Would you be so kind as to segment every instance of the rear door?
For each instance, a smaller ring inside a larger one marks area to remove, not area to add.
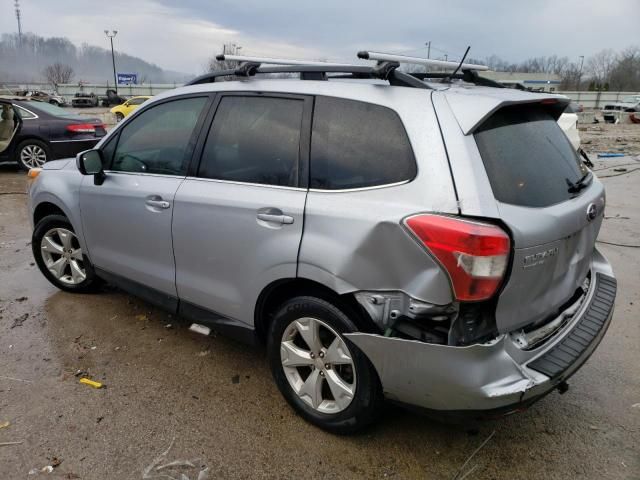
[[[172,99],[148,108],[130,121],[102,147],[106,177],[102,184],[95,185],[93,177],[84,177],[80,194],[80,206],[85,240],[92,263],[99,269],[130,281],[145,289],[137,292],[142,296],[153,291],[163,295],[146,296],[152,301],[169,306],[173,305],[176,299],[175,274],[171,234],[171,226],[175,193],[186,176],[197,136],[205,115],[209,97],[203,95]]]
[[[13,139],[20,130],[22,121],[17,111],[9,101],[4,101],[0,100],[0,154],[6,151],[8,151]]]
[[[496,318],[498,331],[505,332],[555,316],[585,282],[588,274],[597,236],[602,222],[604,209],[604,189],[583,164],[551,113],[542,105],[510,105],[499,109],[474,130],[473,135],[496,202],[500,218],[511,231],[514,248],[514,255],[510,274],[498,300]]]
[[[181,185],[176,194],[173,223],[173,240],[176,265],[176,282],[181,308],[199,309],[205,320],[222,316],[252,325],[256,299],[264,287],[277,279],[296,277],[298,251],[302,234],[304,209],[307,192],[309,135],[312,101],[310,97],[274,94],[227,93],[218,95],[214,119],[201,147],[201,160],[199,166]]]

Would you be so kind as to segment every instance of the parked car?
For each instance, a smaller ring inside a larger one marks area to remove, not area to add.
[[[110,110],[115,116],[118,122],[122,121],[125,117],[131,113],[141,105],[152,97],[150,96],[136,96],[127,100],[123,103],[114,107]]]
[[[248,62],[237,69],[245,81],[214,82],[223,71],[200,78],[191,84],[154,97],[125,119],[93,149],[34,171],[29,197],[33,255],[43,275],[60,290],[90,292],[101,278],[202,326],[208,326],[247,342],[265,344],[274,380],[286,400],[303,418],[329,431],[345,433],[362,428],[377,417],[383,398],[425,409],[445,419],[451,416],[490,417],[520,411],[555,389],[566,390],[566,380],[580,368],[600,343],[611,320],[616,292],[614,272],[595,244],[605,210],[605,187],[580,161],[556,122],[568,103],[566,97],[467,84],[423,82],[396,69],[397,63],[383,62],[375,66],[320,66],[260,67]],[[301,80],[252,78],[252,73],[285,73],[300,72]],[[341,76],[327,81],[327,74],[336,71]]]
[[[2,114],[0,121],[0,162],[15,161],[25,170],[34,167],[40,167],[49,160],[73,156],[79,152],[94,147],[106,132],[101,120],[72,114],[61,108],[48,103],[33,101],[0,99]]]
[[[88,107],[95,107],[99,105],[99,98],[93,93],[88,93],[78,92],[72,99],[72,106],[77,108]]]
[[[558,119],[558,123],[566,135],[574,149],[577,151],[580,147],[581,142],[579,132],[577,125],[579,119],[578,112],[582,112],[582,106],[574,102],[570,102],[564,111]]]
[[[109,107],[113,105],[119,105],[127,101],[127,97],[121,96],[117,94],[116,90],[112,89],[106,89],[106,96],[100,97],[100,103],[105,107]]]
[[[621,112],[628,112],[632,113],[636,112],[640,112],[640,95],[631,95],[622,98],[621,102],[614,102],[605,104],[602,113],[604,119],[606,123],[614,123],[619,117]]]
[[[51,94],[41,91],[20,90],[16,92],[15,91],[16,95],[30,99],[37,100],[45,102],[61,107],[66,105],[66,101],[61,95],[55,94]]]

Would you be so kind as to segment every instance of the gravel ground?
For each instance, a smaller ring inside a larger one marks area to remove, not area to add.
[[[271,380],[263,352],[254,351],[221,336],[201,337],[169,316],[128,295],[109,288],[97,295],[75,295],[58,291],[45,280],[33,263],[26,209],[25,176],[12,167],[0,168],[0,478],[4,480],[39,478],[28,472],[55,465],[49,478],[113,479],[294,478],[389,478],[452,479],[471,453],[492,436],[466,467],[467,479],[640,479],[640,325],[640,249],[600,244],[600,248],[613,264],[620,284],[613,323],[598,350],[570,382],[572,388],[562,396],[554,392],[524,413],[482,424],[474,436],[461,427],[447,425],[389,406],[380,423],[363,434],[350,437],[332,436],[305,423],[287,406]],[[640,172],[613,172],[614,165],[639,163],[640,158],[597,163],[608,189],[607,216],[600,237],[603,241],[640,245]],[[78,370],[107,385],[100,391],[78,383]]]
[[[582,148],[591,156],[601,153],[623,153],[631,156],[640,155],[640,124],[610,124],[600,123],[598,124],[579,124],[579,128]]]

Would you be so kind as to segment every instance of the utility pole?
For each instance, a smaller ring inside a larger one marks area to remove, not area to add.
[[[112,61],[114,80],[116,95],[118,94],[118,86],[116,70],[115,63],[115,59],[113,43],[113,38],[117,35],[118,31],[116,30],[111,31],[107,30],[104,30],[105,35],[110,39],[112,57]]]
[[[430,56],[430,53],[431,41],[427,41],[425,45],[427,46],[427,57],[429,60]]]
[[[444,54],[444,57],[445,61],[448,61],[448,54]]]
[[[577,89],[578,92],[580,89],[581,77],[583,66],[584,59],[584,55],[579,56],[580,60],[581,59],[578,76],[576,89]]]
[[[19,3],[19,0],[15,0],[15,12],[17,21],[18,29],[19,45],[21,46],[22,42],[22,38],[21,17],[21,11]]]

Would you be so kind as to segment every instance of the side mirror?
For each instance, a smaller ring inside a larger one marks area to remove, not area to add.
[[[86,175],[94,175],[94,185],[101,185],[105,179],[105,175],[103,170],[102,155],[101,150],[89,150],[80,153],[77,155],[76,160],[77,167],[81,174]]]

